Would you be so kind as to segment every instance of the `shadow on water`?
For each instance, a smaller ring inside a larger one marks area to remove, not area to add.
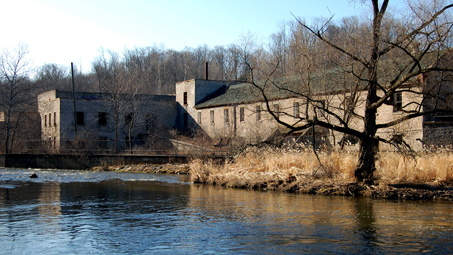
[[[269,254],[294,253],[375,254],[424,252],[437,253],[453,253],[452,235],[453,231],[451,203],[403,202],[353,198],[314,196],[240,190],[211,186],[187,184],[185,177],[160,175],[142,175],[109,173],[39,172],[39,179],[29,180],[29,171],[2,170],[0,174],[0,245],[6,253],[43,253],[50,254],[73,253],[113,253],[117,254],[136,253],[252,253]]]

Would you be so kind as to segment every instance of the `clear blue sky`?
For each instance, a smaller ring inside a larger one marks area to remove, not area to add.
[[[180,50],[186,47],[195,47],[205,44],[210,47],[238,43],[242,35],[252,33],[261,41],[266,42],[270,35],[278,31],[281,24],[294,19],[292,15],[310,20],[317,17],[328,17],[334,14],[336,19],[346,16],[361,15],[365,8],[359,0],[324,0],[320,1],[310,0],[0,0],[1,11],[0,20],[2,27],[2,35],[0,41],[0,49],[11,49],[20,43],[27,44],[30,52],[29,56],[36,67],[46,63],[69,65],[72,61],[84,71],[91,71],[91,63],[98,54],[101,47],[122,53],[125,49],[157,45],[170,49]]]

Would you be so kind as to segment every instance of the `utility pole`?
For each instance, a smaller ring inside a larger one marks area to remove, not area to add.
[[[72,82],[73,101],[73,107],[74,125],[74,136],[78,135],[77,134],[77,117],[76,106],[75,89],[74,71],[73,66],[73,62],[71,62],[71,66]]]

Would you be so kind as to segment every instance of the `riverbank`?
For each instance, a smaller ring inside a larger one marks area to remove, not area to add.
[[[380,153],[375,174],[376,179],[374,185],[363,185],[354,183],[354,171],[357,160],[357,153],[349,151],[328,151],[320,152],[316,155],[312,150],[300,151],[292,151],[277,149],[265,148],[263,149],[251,149],[224,164],[220,164],[210,161],[195,160],[190,163],[190,173],[192,182],[239,188],[324,195],[360,196],[389,199],[432,200],[453,201],[453,153],[449,151],[443,151],[406,156],[396,153]]]
[[[92,168],[99,171],[136,172],[174,174],[189,174],[192,182],[236,188],[252,189],[266,191],[276,191],[308,194],[354,196],[362,196],[374,198],[393,199],[453,201],[453,151],[442,151],[406,156],[396,153],[380,153],[375,174],[376,179],[374,185],[363,185],[354,183],[353,173],[356,165],[357,153],[348,151],[327,151],[316,154],[309,150],[303,151],[292,151],[267,148],[262,149],[251,149],[224,163],[220,163],[217,161],[196,159],[187,164],[174,164],[156,165],[148,164]]]

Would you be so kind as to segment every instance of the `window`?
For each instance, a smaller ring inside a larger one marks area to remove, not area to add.
[[[279,119],[280,113],[279,104],[274,104],[273,107],[274,114],[278,117],[276,118]]]
[[[76,124],[79,125],[84,125],[84,112],[76,112]]]
[[[227,123],[229,122],[229,110],[228,109],[224,109],[224,122]]]
[[[183,126],[186,127],[188,126],[188,113],[186,112],[184,113],[183,114]]]
[[[240,122],[244,122],[245,118],[245,112],[244,107],[241,107],[240,110]]]
[[[51,118],[52,120],[52,115],[53,114],[49,113],[49,124],[50,128],[52,125],[51,122],[52,124]]]
[[[56,126],[56,112],[54,112],[54,116],[53,120],[54,122],[54,126]]]
[[[210,113],[210,123],[213,124],[214,124],[214,110],[211,110]]]
[[[298,118],[300,115],[300,113],[299,102],[294,102],[293,105],[293,112],[294,118]]]
[[[48,114],[44,115],[45,119],[45,127],[47,127],[47,115]]]
[[[262,120],[261,119],[261,106],[257,105],[259,106],[256,106],[256,121]]]
[[[197,115],[197,121],[200,125],[201,123],[201,112],[198,112]]]
[[[98,125],[101,126],[106,126],[107,124],[107,113],[105,112],[99,112],[98,115]]]
[[[183,104],[186,105],[188,104],[187,93],[188,92],[184,92],[183,95]]]
[[[125,117],[125,125],[132,125],[134,120],[135,114],[133,113],[128,113]]]
[[[318,101],[316,104],[316,112],[317,110],[316,115],[318,117],[320,117],[325,115],[326,105],[326,104],[325,100],[321,100],[323,101]]]
[[[393,112],[397,112],[401,110],[402,106],[402,92],[395,92],[393,95]]]

